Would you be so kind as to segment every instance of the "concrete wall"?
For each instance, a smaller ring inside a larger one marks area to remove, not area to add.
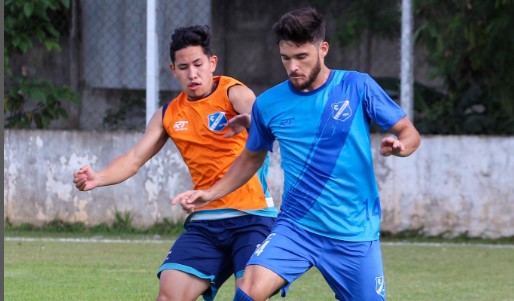
[[[90,164],[97,170],[103,167],[116,156],[126,151],[143,133],[139,132],[101,132],[6,130],[4,142],[4,217],[14,224],[29,223],[37,225],[56,219],[72,222],[82,222],[88,225],[113,222],[115,212],[132,212],[135,226],[147,226],[166,218],[176,222],[183,220],[184,214],[180,208],[171,206],[169,202],[174,195],[191,187],[190,177],[180,156],[171,142],[142,168],[136,176],[119,185],[104,187],[88,192],[77,192],[72,182],[72,173],[84,164]],[[373,153],[375,160],[375,171],[381,195],[383,215],[382,230],[396,233],[400,231],[418,229],[428,235],[466,235],[474,237],[494,238],[514,236],[514,159],[513,155],[514,137],[442,136],[424,136],[420,149],[409,158],[383,157],[377,155],[378,144],[383,135],[373,135]],[[279,205],[282,191],[282,173],[280,169],[280,155],[278,149],[273,153],[270,173],[273,195]]]

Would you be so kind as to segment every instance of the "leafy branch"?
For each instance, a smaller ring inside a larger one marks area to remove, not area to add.
[[[4,37],[5,41],[4,48],[4,75],[8,83],[4,100],[4,111],[6,115],[4,126],[8,128],[30,128],[33,124],[38,128],[47,128],[52,121],[67,116],[67,111],[60,105],[64,101],[68,101],[74,104],[78,103],[78,95],[65,86],[56,86],[51,82],[30,77],[25,69],[21,75],[15,75],[11,69],[11,59],[13,55],[24,55],[37,44],[43,45],[47,51],[62,51],[59,42],[61,35],[53,23],[52,15],[70,9],[70,0],[6,0],[4,4]]]

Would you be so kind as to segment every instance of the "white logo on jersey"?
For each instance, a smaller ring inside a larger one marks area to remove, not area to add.
[[[175,131],[181,131],[188,130],[187,126],[188,122],[187,120],[185,121],[179,121],[175,122],[174,126],[173,127]]]
[[[352,111],[350,106],[349,105],[349,100],[345,100],[345,101],[335,103],[331,105],[333,110],[332,109],[332,114],[333,118],[337,120],[344,121],[348,119],[352,114]]]
[[[267,245],[273,236],[277,234],[273,233],[271,234],[270,234],[262,244],[258,245],[256,251],[254,253],[255,256],[259,256],[264,250]]]
[[[384,278],[383,276],[379,276],[375,278],[376,282],[376,288],[375,286],[376,293],[382,296],[385,296],[385,283]]]

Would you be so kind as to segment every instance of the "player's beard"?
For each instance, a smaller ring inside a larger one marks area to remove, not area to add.
[[[302,91],[306,89],[310,86],[311,86],[314,81],[315,81],[321,70],[321,62],[319,58],[318,59],[316,64],[309,75],[307,79],[304,83],[297,86],[291,82],[296,89],[300,91]]]

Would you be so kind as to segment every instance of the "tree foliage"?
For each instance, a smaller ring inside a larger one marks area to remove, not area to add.
[[[514,0],[483,1],[479,0],[419,0],[416,6],[416,16],[423,21],[416,33],[417,39],[427,50],[427,58],[434,76],[443,79],[445,84],[445,98],[426,101],[428,111],[419,111],[420,117],[431,120],[434,133],[445,134],[514,134],[514,29]]]
[[[9,84],[6,88],[6,95],[4,99],[4,112],[6,116],[4,124],[7,128],[28,128],[34,125],[39,128],[47,128],[51,121],[67,116],[67,112],[62,108],[61,103],[66,100],[76,104],[78,96],[66,86],[55,86],[49,81],[40,80],[35,78],[31,78],[27,71],[15,76],[11,70],[10,61],[13,55],[23,55],[38,43],[42,45],[49,51],[62,51],[59,43],[60,33],[52,23],[52,14],[70,8],[70,0],[6,0],[4,4],[4,75]]]
[[[417,22],[415,36],[417,45],[426,49],[428,64],[431,70],[430,76],[444,81],[444,90],[440,91],[415,83],[414,94],[415,123],[420,132],[427,134],[514,134],[514,29],[514,0],[416,0],[415,5],[415,18]],[[337,30],[333,38],[344,47],[353,47],[363,43],[368,67],[370,59],[371,40],[378,38],[394,39],[399,38],[400,26],[400,0],[385,1],[366,0],[364,1],[348,1],[347,7],[341,12],[337,12]],[[398,80],[393,78],[376,79],[382,84],[387,84],[389,93],[399,94]],[[329,1],[320,1],[324,4]]]
[[[349,1],[344,10],[331,11],[327,12],[336,16],[336,27],[335,34],[331,37],[344,47],[352,48],[356,47],[359,43],[363,43],[363,54],[365,65],[363,68],[365,72],[369,72],[371,65],[371,51],[373,47],[373,39],[380,38],[392,40],[398,37],[400,33],[400,13],[398,5],[398,0],[363,0],[359,1]],[[325,1],[321,1],[319,5],[326,5]]]

